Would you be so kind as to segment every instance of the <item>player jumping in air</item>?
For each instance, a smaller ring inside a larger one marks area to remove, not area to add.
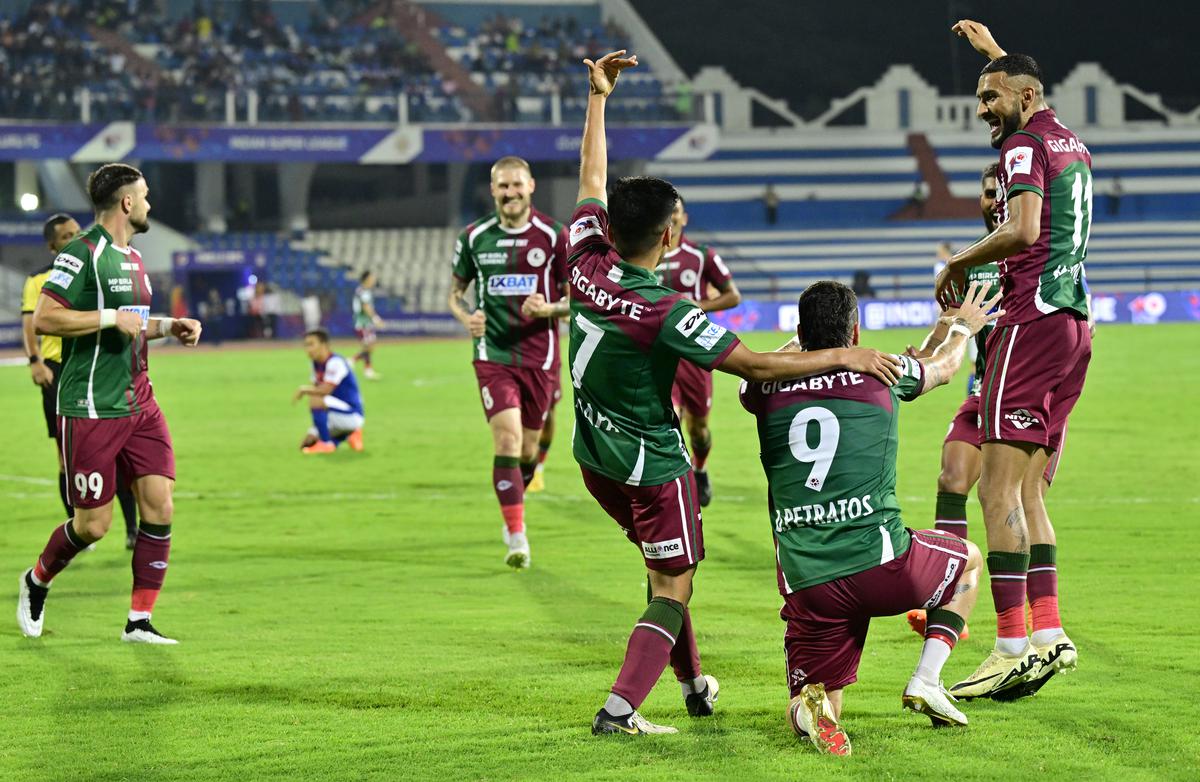
[[[331,350],[328,331],[317,329],[305,333],[304,348],[312,363],[311,383],[299,386],[293,396],[293,403],[308,396],[312,425],[300,446],[305,454],[331,453],[345,440],[354,451],[363,451],[362,428],[364,424],[364,410],[357,380],[349,361]]]
[[[992,146],[1000,150],[997,202],[998,227],[989,235],[954,255],[938,277],[934,294],[944,307],[952,306],[970,268],[998,261],[1006,313],[988,339],[979,410],[982,458],[979,493],[987,535],[989,572],[998,625],[995,648],[972,675],[950,689],[956,696],[1006,698],[1031,692],[1056,672],[1074,669],[1078,652],[1064,632],[1058,609],[1055,535],[1043,502],[1043,474],[1062,445],[1069,415],[1081,393],[1092,352],[1084,269],[1091,224],[1093,191],[1090,153],[1077,136],[1064,126],[1046,104],[1040,66],[1028,55],[1005,55],[983,25],[965,19],[953,27],[991,60],[978,78],[978,116],[989,124]],[[1033,611],[1033,638],[1026,635],[1024,609],[1027,595]]]
[[[382,324],[382,320],[378,315],[374,306],[373,291],[376,281],[374,273],[368,270],[363,272],[360,278],[360,284],[354,292],[353,305],[354,328],[361,344],[361,350],[353,357],[356,363],[361,359],[364,363],[364,377],[370,380],[380,379],[372,364],[372,350],[377,338],[376,331]]]
[[[824,753],[850,755],[850,741],[838,724],[845,687],[854,682],[871,617],[897,615],[919,605],[930,610],[926,639],[918,665],[903,693],[903,706],[928,715],[935,725],[966,725],[968,719],[954,706],[939,676],[976,600],[982,557],[974,544],[941,531],[906,529],[895,494],[899,405],[944,384],[959,368],[967,340],[1001,313],[987,314],[1000,297],[984,300],[984,286],[971,285],[941,342],[927,359],[901,358],[905,374],[892,388],[875,379],[848,372],[830,372],[803,380],[743,384],[740,401],[757,419],[762,462],[768,482],[768,504],[776,551],[778,584],[785,603],[780,616],[788,623],[784,642],[792,701],[788,713],[792,727]],[[817,282],[800,295],[797,338],[784,349],[822,350],[858,345],[858,301],[850,289],[838,282]]]
[[[186,318],[150,318],[152,290],[139,253],[128,245],[132,237],[149,229],[149,188],[140,171],[126,164],[109,164],[96,169],[88,179],[88,194],[96,209],[96,224],[67,244],[57,256],[32,315],[36,332],[63,337],[63,360],[58,399],[60,441],[70,485],[74,517],[55,529],[39,559],[20,578],[17,618],[22,633],[32,638],[42,635],[45,603],[51,582],[83,548],[105,536],[112,521],[112,499],[119,483],[131,481],[142,519],[132,558],[133,584],[131,607],[121,640],[140,643],[175,644],[150,625],[151,613],[167,572],[173,509],[174,457],[166,420],[155,400],[147,372],[147,341],[170,334],[187,346],[195,346],[201,334],[200,322]]]
[[[41,388],[44,415],[49,436],[56,441],[56,458],[59,463],[59,493],[67,518],[74,513],[69,500],[68,480],[62,460],[62,449],[57,445],[58,431],[56,415],[58,386],[62,363],[62,343],[60,337],[47,335],[39,337],[34,331],[33,315],[43,284],[53,270],[52,264],[28,276],[24,285],[22,300],[22,329],[24,346],[29,359],[32,381]],[[52,253],[56,256],[82,231],[77,221],[70,215],[59,213],[47,219],[43,227],[43,237]],[[117,489],[116,495],[120,504],[126,528],[126,550],[133,550],[137,536],[136,506],[131,490],[126,484]]]
[[[762,382],[841,368],[874,375],[889,382],[900,378],[896,359],[874,351],[854,350],[761,354],[748,350],[731,331],[711,322],[693,301],[660,284],[654,273],[672,239],[671,217],[679,197],[668,181],[649,177],[622,178],[607,194],[607,155],[604,116],[605,102],[621,71],[638,63],[622,50],[588,61],[590,91],[581,152],[580,188],[570,230],[570,375],[575,392],[574,454],[589,492],[638,548],[648,571],[650,602],[632,630],[622,666],[606,702],[593,719],[594,734],[675,733],[675,729],[650,723],[636,712],[669,662],[681,686],[687,710],[693,716],[711,715],[720,688],[715,678],[703,674],[689,611],[693,575],[704,554],[701,515],[689,456],[671,406],[671,389],[680,359]]]
[[[448,299],[448,308],[473,337],[475,371],[494,446],[492,481],[504,521],[503,537],[508,549],[504,561],[513,568],[527,568],[531,562],[525,523],[524,492],[536,471],[540,435],[549,411],[561,362],[556,319],[567,315],[567,302],[564,296],[566,256],[564,227],[532,207],[531,201],[536,185],[527,162],[514,156],[499,159],[491,169],[491,190],[497,211],[469,225],[459,236],[454,252],[452,285]],[[469,307],[462,299],[470,282],[475,282],[476,308]]]
[[[689,219],[682,196],[672,214],[672,248],[665,253],[657,271],[660,283],[683,294],[706,313],[732,308],[740,303],[741,297],[729,271],[718,254],[709,246],[692,244],[683,233]],[[680,363],[672,390],[672,402],[688,434],[700,505],[705,508],[712,500],[712,490],[706,466],[713,442],[707,421],[712,407],[713,384],[712,374],[685,360]]]
[[[988,323],[975,337],[975,367],[968,395],[952,421],[944,441],[941,458],[941,469],[938,479],[935,524],[936,529],[967,538],[966,495],[979,479],[981,458],[978,421],[979,391],[984,371],[986,353],[985,342],[993,327]],[[986,166],[981,175],[980,207],[986,235],[995,230],[996,223],[997,163]],[[1000,292],[999,270],[996,264],[990,263],[971,268],[966,275],[967,284],[978,282],[986,287],[988,298]],[[926,359],[946,337],[946,319],[940,319],[919,349],[909,349],[909,356]],[[916,609],[908,613],[909,625],[920,635],[924,635],[925,613],[924,609]],[[947,318],[955,316],[956,308],[952,307],[943,314]],[[967,634],[965,627],[961,638],[966,640]],[[954,254],[948,251],[947,259]]]

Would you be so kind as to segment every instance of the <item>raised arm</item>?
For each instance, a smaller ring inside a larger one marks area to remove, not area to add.
[[[607,147],[604,120],[606,98],[611,93],[622,70],[638,65],[636,55],[624,59],[625,50],[619,50],[606,55],[594,62],[588,58],[583,61],[589,70],[590,91],[586,113],[581,155],[580,182],[577,201],[588,199],[606,200],[607,166]]]
[[[1008,54],[996,42],[987,26],[972,20],[964,19],[959,21],[952,27],[952,31],[960,37],[966,38],[975,50],[992,61]]]
[[[933,328],[922,342],[918,349],[910,345],[906,351],[907,355],[917,359],[927,358],[932,356],[934,349],[946,339],[949,327],[957,313],[957,307],[944,311],[935,323]]]
[[[988,286],[973,282],[954,315],[944,315],[933,328],[925,344],[931,344],[935,335],[941,331],[945,334],[929,356],[918,359],[924,368],[925,376],[920,393],[923,394],[947,382],[959,369],[964,353],[963,349],[967,340],[973,337],[986,325],[1004,314],[1004,310],[988,313],[1001,299],[1002,294],[998,293],[990,299],[983,300]]]

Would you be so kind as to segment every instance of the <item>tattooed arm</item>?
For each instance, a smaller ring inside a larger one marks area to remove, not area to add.
[[[989,312],[998,302],[1001,297],[1000,293],[988,300],[984,300],[986,286],[973,282],[954,316],[947,315],[940,319],[923,345],[923,350],[931,345],[935,336],[941,333],[944,337],[928,357],[918,359],[924,368],[925,378],[921,391],[922,395],[949,381],[959,369],[963,358],[966,341],[974,336],[986,325],[1001,316],[1004,310]]]

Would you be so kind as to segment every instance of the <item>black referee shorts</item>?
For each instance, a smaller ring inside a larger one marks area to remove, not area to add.
[[[61,369],[61,365],[58,361],[45,360],[44,364],[50,369],[53,375],[53,382],[48,386],[41,387],[44,414],[49,438],[57,438],[57,406],[56,402]]]

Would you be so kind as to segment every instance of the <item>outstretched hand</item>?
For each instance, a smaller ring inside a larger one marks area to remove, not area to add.
[[[1002,292],[998,292],[988,300],[984,298],[989,286],[976,282],[972,282],[952,319],[954,323],[960,324],[967,327],[970,331],[972,336],[976,335],[983,327],[999,318],[1006,312],[1002,309],[992,311],[1002,298]]]
[[[952,31],[960,37],[966,38],[976,51],[992,60],[1005,56],[1006,53],[996,42],[987,26],[972,20],[964,19],[959,21],[952,27]]]
[[[624,59],[625,49],[607,53],[596,62],[586,58],[582,61],[589,69],[589,80],[592,94],[606,96],[612,92],[620,74],[624,69],[636,66],[638,62],[636,54]]]

